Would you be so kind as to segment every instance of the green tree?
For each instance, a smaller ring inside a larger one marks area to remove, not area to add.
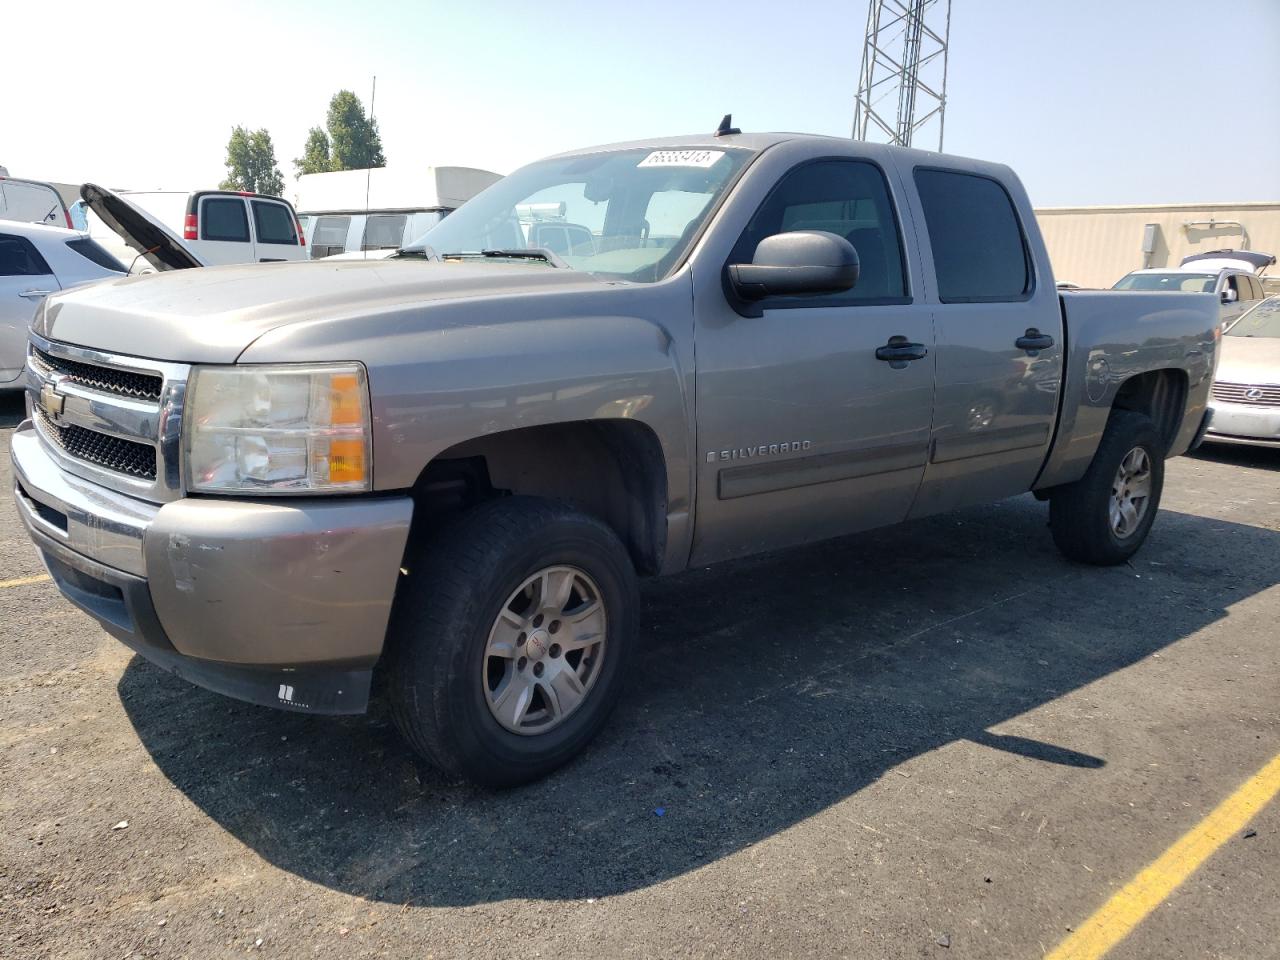
[[[294,160],[294,165],[298,175],[326,172],[331,169],[329,137],[321,127],[312,127],[309,132],[304,148],[303,156]]]
[[[352,91],[340,90],[330,101],[327,117],[327,127],[329,140],[330,170],[364,169],[370,167],[382,167],[386,165],[376,121],[368,117],[359,98]]]
[[[283,177],[277,165],[271,138],[266,129],[250,131],[241,126],[235,126],[232,131],[227,147],[226,162],[227,176],[220,185],[220,189],[231,190],[242,190],[276,196],[282,195],[284,190]]]

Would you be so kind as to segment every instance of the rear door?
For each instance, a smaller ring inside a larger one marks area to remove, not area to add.
[[[300,243],[292,209],[283,202],[257,198],[249,200],[253,217],[255,259],[259,262],[270,262],[302,259],[305,253]]]
[[[250,230],[248,206],[244,197],[213,194],[198,196],[197,215],[198,232],[196,240],[188,242],[202,259],[211,265],[253,262],[256,258]]]
[[[38,304],[45,296],[60,289],[58,282],[45,259],[27,238],[12,234],[0,233],[0,385],[12,383],[19,375],[23,366],[29,325]]]
[[[1049,262],[1038,234],[1030,231],[1018,212],[1030,208],[1016,180],[1007,185],[995,176],[967,170],[916,166],[911,172],[922,214],[922,249],[935,280],[930,292],[936,328],[936,394],[928,467],[911,516],[926,515],[970,503],[993,501],[1029,490],[1048,452],[1057,412],[1062,372],[1063,336],[1061,307],[1050,275],[1037,276],[1037,265]],[[1009,189],[1019,192],[1020,205],[1015,203]]]

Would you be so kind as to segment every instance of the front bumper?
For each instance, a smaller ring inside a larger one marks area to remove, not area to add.
[[[1280,407],[1232,403],[1214,400],[1211,404],[1212,420],[1205,437],[1206,441],[1233,443],[1256,446],[1280,447]]]
[[[318,713],[359,713],[366,708],[373,665],[380,656],[412,514],[412,501],[406,496],[256,500],[189,498],[156,505],[109,490],[63,471],[45,450],[31,422],[23,422],[14,433],[11,447],[18,514],[61,592],[113,635],[152,662],[203,687],[253,703]]]

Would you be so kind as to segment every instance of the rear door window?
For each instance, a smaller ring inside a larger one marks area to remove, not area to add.
[[[1032,287],[1030,260],[1025,240],[1011,197],[997,181],[983,176],[926,168],[915,168],[914,176],[925,216],[933,258],[940,300],[945,303],[1018,301],[1028,298]]]
[[[202,240],[246,243],[250,240],[248,220],[244,201],[239,198],[211,197],[203,199],[200,219],[200,235]]]
[[[350,223],[350,216],[323,216],[317,218],[311,242],[311,258],[317,259],[344,252]]]
[[[297,245],[298,241],[291,210],[282,204],[270,201],[252,200],[252,206],[257,242],[266,244]]]
[[[122,272],[126,272],[126,267],[99,244],[90,238],[81,238],[68,241],[65,245],[77,254],[101,267],[111,270]]]
[[[759,208],[733,250],[730,263],[750,263],[761,240],[775,234],[794,231],[822,231],[836,234],[850,241],[860,260],[860,276],[854,288],[837,296],[786,298],[799,306],[851,303],[909,303],[904,273],[901,240],[897,220],[883,173],[873,163],[851,160],[824,160],[800,165],[785,175]]]
[[[408,215],[375,215],[368,217],[365,226],[361,250],[398,249],[404,241],[404,232]]]
[[[0,276],[41,276],[53,274],[48,264],[32,244],[24,237],[0,234]]]

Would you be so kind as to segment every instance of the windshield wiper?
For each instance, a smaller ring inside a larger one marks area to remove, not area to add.
[[[568,264],[547,248],[521,248],[519,249],[488,249],[477,252],[455,252],[440,254],[442,260],[472,258],[541,260],[556,268],[569,268]]]

